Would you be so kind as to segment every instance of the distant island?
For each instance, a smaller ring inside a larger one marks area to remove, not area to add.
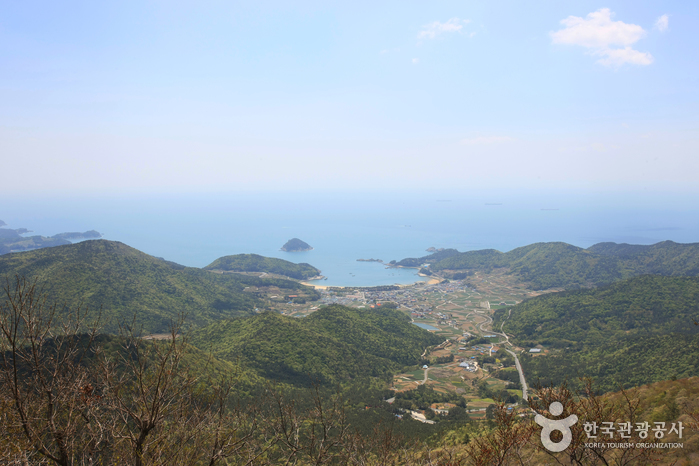
[[[71,239],[92,239],[101,238],[101,234],[94,230],[81,233],[77,232],[60,233],[50,237],[46,237],[38,235],[32,236],[21,236],[33,232],[25,228],[12,229],[8,228],[0,228],[0,251],[0,255],[4,254],[65,245],[71,244]],[[0,219],[0,227],[7,225]]]
[[[444,251],[444,248],[440,248],[430,247],[425,251],[430,252],[432,253]]]
[[[375,259],[371,258],[372,259],[357,259],[357,261],[366,262],[376,262],[383,263],[383,260],[379,259]]]
[[[288,241],[282,246],[281,250],[287,252],[295,252],[308,251],[314,249],[310,245],[303,241],[297,238],[293,238]]]

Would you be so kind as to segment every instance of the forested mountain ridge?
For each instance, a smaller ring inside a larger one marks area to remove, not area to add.
[[[238,254],[219,258],[204,268],[206,270],[215,270],[241,272],[264,272],[271,273],[301,280],[304,280],[316,276],[320,274],[320,270],[306,263],[295,263],[281,259],[266,257],[255,254]]]
[[[618,282],[602,288],[569,291],[544,295],[527,300],[507,310],[498,310],[495,314],[495,328],[504,320],[503,329],[516,344],[526,347],[542,345],[550,352],[534,357],[526,355],[522,360],[527,377],[533,381],[538,379],[560,383],[567,378],[574,381],[579,376],[592,376],[603,390],[614,390],[618,385],[635,386],[676,377],[699,376],[699,327],[692,323],[699,318],[699,277],[685,277],[640,276]]]
[[[79,243],[0,256],[0,277],[23,276],[39,282],[49,302],[76,306],[78,299],[95,312],[101,307],[105,331],[114,332],[119,321],[131,322],[134,317],[137,325],[143,325],[144,332],[161,332],[167,329],[171,321],[181,314],[186,314],[188,324],[201,326],[226,318],[251,314],[254,308],[262,304],[260,300],[243,290],[248,286],[275,286],[292,291],[299,290],[305,287],[293,281],[277,279],[264,279],[236,274],[218,274],[161,260],[118,242],[103,240],[92,240]]]
[[[412,324],[403,313],[393,310],[369,311],[334,305],[320,309],[304,319],[283,316],[272,312],[266,312],[250,317],[221,321],[192,332],[192,344],[223,360],[236,361],[265,378],[301,386],[308,385],[316,381],[322,384],[336,383],[364,377],[384,377],[407,365],[416,364],[425,347],[441,343],[443,339]]]
[[[665,241],[651,245],[637,245],[610,243],[598,243],[587,249],[596,254],[614,257],[619,260],[624,270],[629,270],[635,274],[652,274],[674,276],[694,276],[699,275],[699,243],[690,243],[684,244],[671,241]]]
[[[585,249],[561,242],[537,243],[514,249],[505,253],[492,249],[459,253],[453,249],[416,259],[405,259],[394,264],[406,266],[429,263],[431,272],[452,270],[489,271],[496,268],[508,268],[513,275],[539,289],[555,287],[574,288],[596,286],[639,275],[654,274],[673,276],[699,276],[699,243],[681,244],[670,241],[666,241],[648,246],[610,243],[600,243]]]

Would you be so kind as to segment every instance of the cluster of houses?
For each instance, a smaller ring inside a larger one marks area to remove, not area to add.
[[[461,367],[470,372],[476,372],[478,369],[478,364],[475,360],[471,360],[465,359],[459,365],[459,367]]]
[[[404,287],[396,290],[378,291],[373,291],[367,290],[351,295],[346,295],[337,301],[331,301],[342,304],[342,301],[350,302],[353,298],[364,302],[377,301],[389,301],[394,302],[401,306],[407,307],[418,312],[428,313],[433,310],[428,306],[421,306],[417,304],[420,297],[426,293],[451,293],[464,290],[464,287],[458,282],[445,282],[439,284],[426,286],[420,285],[413,287]],[[325,292],[323,297],[335,294],[331,291],[326,293]]]

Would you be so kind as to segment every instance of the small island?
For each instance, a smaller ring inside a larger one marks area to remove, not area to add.
[[[379,259],[375,259],[371,258],[372,259],[357,259],[357,261],[366,262],[376,262],[383,263],[383,260]]]
[[[282,247],[281,250],[287,252],[296,252],[309,251],[313,249],[310,245],[303,241],[297,238],[293,238],[286,242]]]

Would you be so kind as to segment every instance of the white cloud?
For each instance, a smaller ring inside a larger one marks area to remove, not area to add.
[[[414,64],[414,65],[419,63],[419,59],[417,58],[413,58],[412,60],[412,64]]]
[[[641,65],[649,65],[654,61],[651,54],[635,50],[631,46],[646,35],[646,31],[639,25],[625,23],[621,21],[612,21],[613,14],[607,7],[588,14],[586,18],[571,16],[560,21],[566,28],[550,33],[554,44],[578,45],[587,48],[591,55],[601,57],[597,62],[607,66],[620,66],[626,63]]]
[[[496,144],[513,141],[514,139],[508,136],[483,136],[475,138],[467,139],[460,140],[461,144],[468,145],[487,145]]]
[[[654,26],[658,31],[663,32],[668,29],[669,21],[669,17],[666,13],[657,19]]]
[[[463,26],[471,22],[469,19],[464,20],[454,17],[443,23],[438,21],[435,21],[424,26],[422,30],[418,33],[418,39],[433,39],[443,33],[462,32]]]
[[[640,65],[648,65],[652,63],[653,59],[652,55],[646,52],[642,52],[635,50],[630,47],[626,47],[622,49],[607,49],[603,51],[594,52],[594,55],[600,55],[604,57],[597,61],[599,63],[608,66],[620,66],[626,63]]]

